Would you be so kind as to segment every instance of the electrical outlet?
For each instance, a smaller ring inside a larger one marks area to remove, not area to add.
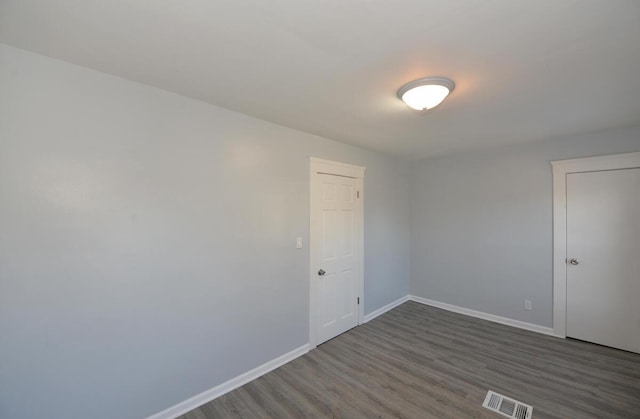
[[[524,309],[527,310],[532,310],[532,301],[530,300],[524,300]]]
[[[297,237],[296,240],[296,248],[298,249],[302,249],[303,246],[302,241],[302,237]]]

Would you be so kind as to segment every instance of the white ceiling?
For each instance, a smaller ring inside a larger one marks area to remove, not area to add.
[[[636,0],[521,0],[401,0],[0,0],[0,41],[15,46],[169,90],[273,122],[332,139],[409,158],[418,158],[493,145],[524,142],[640,123],[640,1]],[[425,76],[446,76],[457,82],[455,92],[436,110],[422,114],[411,110],[396,98],[396,90],[407,81]]]

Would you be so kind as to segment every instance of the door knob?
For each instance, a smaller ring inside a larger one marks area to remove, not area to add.
[[[572,259],[570,259],[569,262],[571,265],[577,265],[579,264],[579,260],[574,258]]]
[[[318,272],[319,277],[320,276],[323,276],[327,273],[322,269],[321,268]]]

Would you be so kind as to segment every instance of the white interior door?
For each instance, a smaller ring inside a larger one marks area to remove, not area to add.
[[[640,353],[640,168],[567,174],[567,293],[566,336]]]
[[[358,179],[328,174],[315,173],[316,186],[311,192],[316,194],[314,201],[315,205],[315,229],[312,260],[312,271],[316,271],[316,288],[317,292],[316,313],[316,345],[324,342],[354,327],[358,324],[358,247],[356,221],[357,201],[359,193],[357,189]]]

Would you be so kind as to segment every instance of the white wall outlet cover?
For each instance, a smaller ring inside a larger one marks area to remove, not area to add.
[[[296,240],[296,247],[297,249],[301,249],[302,247],[302,237],[297,237]]]

